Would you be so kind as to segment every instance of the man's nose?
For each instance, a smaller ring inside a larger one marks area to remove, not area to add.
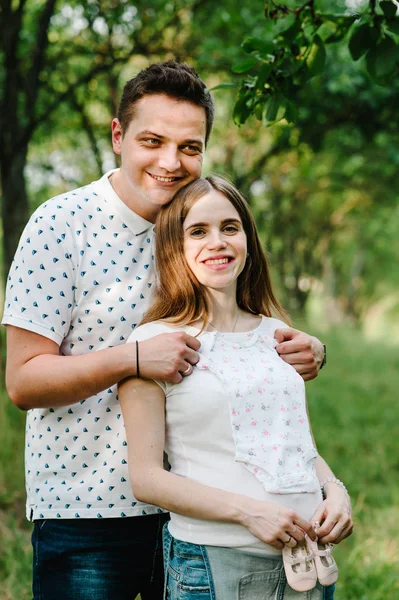
[[[159,160],[159,167],[169,172],[175,172],[181,168],[181,162],[179,156],[179,152],[177,148],[169,147],[165,147],[162,151]]]

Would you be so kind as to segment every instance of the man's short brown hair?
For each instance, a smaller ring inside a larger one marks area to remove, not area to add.
[[[190,102],[204,108],[206,116],[206,132],[205,143],[207,143],[212,129],[214,118],[214,103],[211,95],[195,70],[186,63],[171,61],[155,63],[143,70],[135,77],[128,81],[124,87],[117,114],[121,127],[123,135],[126,131],[134,115],[135,105],[140,99],[147,95],[163,94],[178,100]]]

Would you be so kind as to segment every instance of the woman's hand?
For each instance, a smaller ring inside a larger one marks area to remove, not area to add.
[[[246,527],[253,535],[262,541],[271,545],[278,549],[282,549],[286,545],[292,547],[296,546],[297,542],[303,542],[305,532],[312,540],[316,540],[316,535],[311,523],[299,516],[295,511],[281,506],[277,504],[253,500],[246,497],[244,516],[240,519],[240,523]]]
[[[332,481],[325,485],[326,498],[318,508],[312,518],[312,524],[313,522],[319,541],[324,544],[329,542],[337,544],[353,533],[353,524],[350,498],[346,491]],[[320,523],[320,527],[316,526]]]

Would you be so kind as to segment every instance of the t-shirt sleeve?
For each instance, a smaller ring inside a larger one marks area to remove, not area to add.
[[[57,214],[52,215],[40,212],[40,208],[32,216],[22,235],[8,276],[4,310],[2,324],[11,325],[34,332],[52,340],[60,345],[70,328],[71,316],[75,300],[75,279],[71,239],[68,223]]]
[[[273,324],[274,330],[273,334],[277,329],[283,328],[287,328],[290,327],[289,325],[279,319],[273,318]]]
[[[286,324],[286,323],[280,320],[273,317],[264,317],[265,326],[267,334],[268,335],[273,338],[276,330],[282,328],[286,328],[290,326]]]
[[[152,323],[147,323],[143,325],[136,327],[127,339],[127,343],[131,343],[143,341],[151,338],[159,334],[166,333],[172,333],[173,331],[169,326],[163,323],[154,322]],[[166,396],[168,388],[169,383],[162,381],[158,380],[154,380],[162,389]]]

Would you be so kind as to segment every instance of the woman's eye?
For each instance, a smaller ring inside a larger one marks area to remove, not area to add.
[[[230,225],[224,228],[224,232],[234,234],[232,233],[236,233],[238,231],[238,227],[233,225]]]
[[[192,230],[190,235],[193,237],[200,237],[204,235],[205,233],[206,232],[202,229],[194,229],[196,230]]]

